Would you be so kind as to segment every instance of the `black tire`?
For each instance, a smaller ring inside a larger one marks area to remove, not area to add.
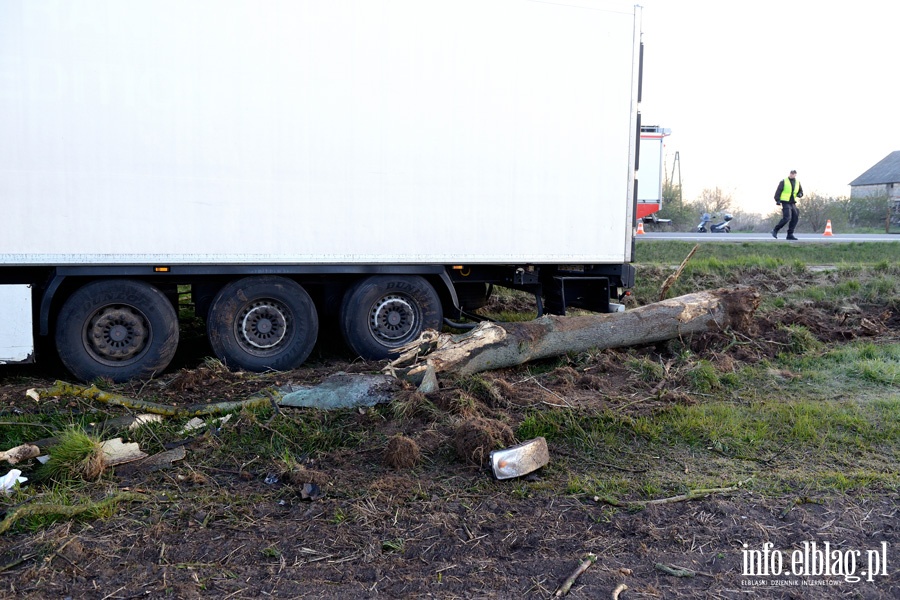
[[[318,333],[318,318],[314,303],[304,289],[293,280],[276,276],[254,276],[231,282],[219,291],[210,307],[207,319],[208,338],[215,355],[230,368],[259,372],[269,370],[290,370],[298,367],[307,359],[315,344]]]
[[[436,291],[424,278],[417,276],[372,276],[358,282],[347,291],[343,299],[340,314],[341,332],[348,346],[361,357],[370,360],[380,360],[397,356],[394,350],[415,340],[426,329],[440,330],[443,322],[442,306]]]
[[[168,366],[176,351],[179,338],[178,314],[163,293],[149,284],[134,280],[103,280],[90,283],[75,291],[64,303],[58,315],[55,336],[57,351],[65,367],[83,381],[105,378],[118,382],[158,375]]]

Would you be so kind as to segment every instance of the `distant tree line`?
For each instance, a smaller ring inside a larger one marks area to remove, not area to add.
[[[796,231],[810,233],[823,233],[827,222],[831,220],[833,229],[844,232],[887,231],[892,206],[887,196],[876,196],[864,198],[829,197],[810,192],[798,201],[801,218]],[[781,210],[773,201],[771,214],[761,215],[734,208],[733,197],[719,188],[705,188],[697,199],[683,200],[681,186],[666,182],[663,187],[663,207],[657,215],[660,219],[670,219],[672,224],[667,227],[674,231],[691,231],[695,229],[703,213],[712,213],[718,219],[726,212],[733,215],[732,231],[765,232],[771,230],[781,217]],[[896,213],[890,231],[898,230]]]

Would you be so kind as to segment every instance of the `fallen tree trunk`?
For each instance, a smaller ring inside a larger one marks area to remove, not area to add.
[[[621,313],[568,317],[546,316],[524,323],[483,323],[471,331],[460,335],[444,334],[411,344],[385,370],[415,382],[420,381],[431,367],[435,373],[452,373],[464,375],[519,365],[534,360],[557,356],[570,352],[632,346],[653,343],[692,334],[728,328],[746,329],[760,301],[759,294],[751,288],[736,287],[694,293],[644,306]]]

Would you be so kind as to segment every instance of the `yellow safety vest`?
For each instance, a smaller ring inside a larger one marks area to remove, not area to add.
[[[792,186],[790,178],[785,178],[784,183],[783,190],[780,197],[780,202],[789,202],[796,199],[794,197],[797,188],[799,190],[799,182],[795,181],[796,187]]]

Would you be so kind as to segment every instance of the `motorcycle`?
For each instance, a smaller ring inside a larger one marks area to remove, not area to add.
[[[703,213],[701,216],[701,221],[697,227],[697,232],[701,233],[705,233],[708,231],[712,233],[729,233],[731,230],[729,223],[733,218],[732,214],[725,213],[721,222],[713,224],[713,216],[709,213]]]

